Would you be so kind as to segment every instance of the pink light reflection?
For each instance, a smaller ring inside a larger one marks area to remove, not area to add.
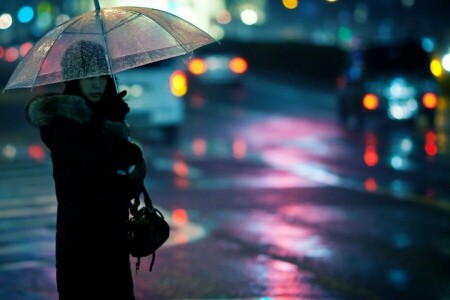
[[[193,153],[197,156],[203,156],[206,154],[207,146],[206,140],[203,138],[195,138],[192,144]]]
[[[283,212],[271,213],[257,211],[238,222],[242,222],[240,228],[245,228],[250,236],[255,235],[258,237],[258,243],[272,245],[279,249],[296,256],[317,257],[327,257],[331,255],[331,250],[323,244],[322,239],[315,231],[313,227],[307,226],[302,226],[295,222],[291,224],[285,221],[286,216],[283,216]],[[316,218],[323,222],[327,219],[320,216],[321,207],[316,210]],[[296,216],[303,222],[304,214]],[[311,207],[307,208],[312,211]]]
[[[233,157],[238,160],[243,159],[246,157],[247,151],[247,144],[243,139],[239,138],[235,138],[233,141]]]

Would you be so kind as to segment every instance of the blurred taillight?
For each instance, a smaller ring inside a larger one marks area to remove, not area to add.
[[[245,59],[241,57],[235,57],[230,61],[229,66],[232,72],[239,74],[242,74],[246,72],[248,68],[248,65]]]
[[[422,102],[425,107],[429,109],[435,109],[437,106],[438,98],[436,94],[431,92],[427,92],[429,93],[424,94],[422,98]]]
[[[363,107],[369,110],[373,110],[377,109],[379,105],[379,101],[378,97],[374,94],[368,93],[370,94],[366,94],[363,99]]]
[[[29,157],[37,161],[41,161],[45,160],[46,156],[45,151],[43,147],[39,145],[33,144],[28,147],[28,153]]]
[[[207,67],[206,63],[203,59],[197,58],[195,58],[189,61],[188,68],[191,73],[195,75],[201,75],[205,73],[207,69]]]
[[[170,80],[170,86],[172,94],[178,97],[184,96],[187,92],[188,86],[187,78],[185,73],[181,71],[176,71],[171,75]]]
[[[346,87],[347,83],[347,81],[346,76],[342,75],[338,77],[337,76],[336,83],[336,87],[339,89],[344,89]]]

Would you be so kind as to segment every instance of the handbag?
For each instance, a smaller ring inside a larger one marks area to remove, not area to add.
[[[134,203],[130,203],[130,210],[131,216],[127,223],[128,239],[128,244],[129,252],[132,256],[137,258],[136,267],[136,273],[138,272],[140,265],[140,258],[145,256],[152,255],[152,259],[149,270],[151,273],[155,259],[155,251],[159,248],[166,242],[170,234],[170,226],[165,220],[163,214],[156,208],[155,208],[149,195],[144,185],[142,183],[142,193],[144,197],[144,206],[138,209],[140,204],[139,195],[134,198]]]

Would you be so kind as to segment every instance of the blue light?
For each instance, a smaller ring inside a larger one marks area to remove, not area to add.
[[[22,23],[27,23],[31,21],[33,19],[34,15],[34,10],[29,6],[23,6],[19,11],[17,15],[18,16],[18,20]]]
[[[426,37],[422,39],[422,46],[425,51],[430,52],[434,51],[435,45],[434,41],[430,38]]]

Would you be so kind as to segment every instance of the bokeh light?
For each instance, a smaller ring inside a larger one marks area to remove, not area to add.
[[[4,146],[2,152],[4,156],[8,159],[14,159],[16,157],[17,151],[17,150],[15,146],[10,144],[8,144]]]
[[[289,9],[293,9],[297,8],[298,4],[298,0],[284,0],[282,1],[285,8]]]
[[[180,177],[186,177],[189,173],[189,168],[187,164],[183,161],[182,160],[179,160],[175,161],[173,166],[173,170],[176,175]]]
[[[29,157],[33,159],[38,161],[42,161],[44,160],[46,156],[45,151],[42,146],[38,145],[32,145],[28,147],[28,153]]]
[[[57,16],[55,21],[55,25],[58,26],[65,22],[69,20],[70,18],[69,16],[65,14],[60,14],[62,15]]]
[[[28,6],[24,6],[19,10],[17,15],[19,22],[23,23],[27,23],[31,21],[33,19],[34,15],[34,11],[32,7]]]
[[[245,10],[241,12],[241,19],[244,24],[249,25],[253,25],[257,23],[258,21],[258,16],[256,12],[252,9],[245,9]]]
[[[346,42],[350,41],[352,37],[352,32],[350,28],[346,26],[341,26],[340,28],[339,26],[338,33],[339,39]]]
[[[232,19],[231,13],[228,11],[221,11],[216,17],[217,22],[222,25],[225,25],[230,23]]]
[[[450,71],[450,53],[447,53],[447,54],[443,56],[442,61],[442,66],[446,71]]]
[[[442,76],[443,72],[443,69],[441,64],[438,59],[433,59],[431,63],[430,64],[430,68],[431,72],[435,77],[439,77]]]
[[[377,183],[375,179],[370,177],[371,178],[367,178],[364,182],[364,186],[367,191],[371,192],[375,192],[378,188],[378,187]]]
[[[171,91],[175,96],[179,97],[183,96],[187,93],[188,85],[187,79],[185,73],[181,71],[176,71],[171,75],[170,80]]]
[[[195,75],[200,75],[205,73],[207,69],[207,67],[205,61],[199,58],[193,58],[189,63],[188,68],[191,73]]]
[[[19,49],[19,52],[22,57],[24,57],[33,46],[32,43],[28,42],[26,42],[22,44]]]
[[[376,148],[373,146],[370,146],[366,147],[364,155],[364,161],[367,166],[372,167],[376,166],[378,163],[379,158],[378,155]]]
[[[195,138],[192,144],[193,153],[197,156],[203,156],[206,154],[207,146],[206,140],[203,138]]]
[[[235,57],[230,61],[229,66],[233,73],[242,74],[246,72],[248,67],[246,60],[241,57]]]
[[[172,218],[175,224],[186,224],[188,221],[188,214],[186,210],[184,209],[175,209],[172,214]]]
[[[19,51],[15,48],[13,47],[11,47],[7,49],[5,53],[5,60],[8,62],[14,62],[18,59],[19,55]]]
[[[0,15],[0,29],[7,29],[11,26],[13,22],[12,17],[10,14],[5,14],[7,13]]]

